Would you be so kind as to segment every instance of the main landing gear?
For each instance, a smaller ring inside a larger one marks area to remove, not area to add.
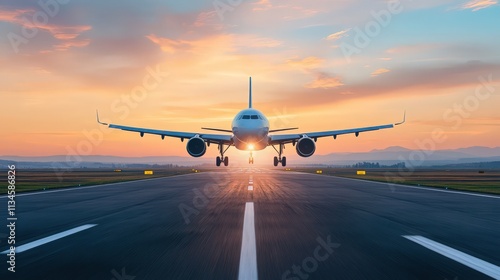
[[[274,145],[273,147],[276,151],[278,153],[278,157],[275,156],[274,159],[274,166],[278,166],[279,162],[284,168],[286,165],[286,157],[282,157],[283,152],[284,148],[284,144],[280,144],[279,149],[278,151],[275,147]]]
[[[216,166],[220,167],[223,162],[224,166],[228,166],[229,162],[229,158],[226,156],[225,158],[224,154],[229,148],[232,145],[228,145],[228,147],[224,149],[224,145],[223,144],[219,144],[219,151],[221,156],[218,156],[216,159]]]

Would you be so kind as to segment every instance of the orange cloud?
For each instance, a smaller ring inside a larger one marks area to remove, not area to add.
[[[159,37],[153,34],[147,36],[146,37],[154,43],[160,46],[161,50],[165,52],[172,53],[174,53],[179,50],[185,50],[189,48],[190,47],[190,43],[186,41],[180,40],[174,40],[172,39]]]
[[[325,38],[326,40],[331,41],[335,41],[343,37],[348,36],[347,34],[350,30],[350,28],[345,30],[344,30],[331,34]]]
[[[28,9],[23,9],[25,10],[18,9],[16,10],[0,10],[0,21],[15,23],[20,23],[21,21],[21,16],[29,13],[33,13],[35,11]]]
[[[61,43],[54,46],[56,50],[66,50],[71,47],[80,47],[88,45],[89,40],[77,40],[76,38],[82,33],[92,29],[92,27],[87,25],[71,26],[64,26],[47,23],[39,25],[25,18],[31,18],[28,16],[36,11],[29,9],[25,9],[23,10],[6,10],[0,11],[0,21],[2,21],[20,25],[28,29],[37,30],[42,30],[48,32],[56,39],[62,41]]]
[[[91,26],[65,26],[47,25],[42,28],[46,30],[52,34],[54,38],[60,40],[60,43],[54,45],[54,49],[58,51],[63,51],[68,49],[72,47],[82,47],[86,46],[90,43],[90,39],[78,39],[80,34],[91,29]]]
[[[206,53],[211,50],[214,52],[233,52],[241,48],[272,48],[280,46],[282,42],[269,38],[252,35],[218,34],[200,38],[187,40],[181,39],[174,40],[174,39],[159,37],[153,34],[145,36],[154,43],[160,46],[163,51],[169,53],[183,52]]]
[[[315,69],[319,67],[324,63],[324,59],[322,59],[318,57],[310,56],[300,60],[293,59],[287,60],[287,64],[294,67],[298,67],[302,69]]]
[[[390,72],[390,70],[385,68],[380,68],[371,73],[371,76],[377,76],[384,73]]]
[[[41,28],[43,28],[50,32],[56,39],[63,40],[69,40],[74,39],[80,35],[81,33],[92,29],[91,28],[90,26],[64,26],[48,25],[43,27]]]
[[[497,4],[499,2],[496,0],[473,0],[466,3],[460,8],[465,9],[472,9],[472,11],[477,11]]]
[[[344,85],[338,77],[334,77],[326,73],[319,73],[315,80],[312,82],[306,85],[307,88],[319,88],[326,89],[338,87]]]
[[[89,39],[84,39],[86,40],[67,40],[60,43],[54,46],[54,49],[58,51],[62,51],[67,50],[72,47],[84,47],[88,45],[89,45],[90,41]]]
[[[272,8],[274,8],[273,7],[269,0],[261,0],[258,2],[253,4],[257,7],[254,7],[253,10],[256,11],[268,10]]]

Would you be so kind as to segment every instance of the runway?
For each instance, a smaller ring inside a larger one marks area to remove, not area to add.
[[[27,249],[16,254],[16,273],[9,272],[6,253],[0,255],[0,279],[291,279],[489,279],[500,278],[500,197],[491,195],[479,196],[456,192],[439,191],[318,175],[255,168],[251,169],[231,169],[227,172],[201,173],[84,188],[21,195],[17,197],[16,245]],[[0,251],[7,250],[6,227],[2,225]],[[1,210],[0,221],[7,224],[7,212]],[[0,207],[7,209],[7,198],[1,197]]]

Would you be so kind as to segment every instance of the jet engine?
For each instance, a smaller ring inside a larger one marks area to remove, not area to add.
[[[296,145],[296,150],[298,155],[302,157],[309,157],[313,155],[315,151],[316,147],[314,140],[308,137],[304,137],[304,138],[299,139]]]
[[[198,137],[194,137],[188,140],[186,147],[187,151],[192,157],[200,157],[204,155],[206,151],[206,146],[205,142],[202,138]]]

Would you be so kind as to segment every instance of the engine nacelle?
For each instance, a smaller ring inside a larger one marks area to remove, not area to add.
[[[186,148],[188,153],[193,157],[199,157],[203,156],[206,152],[206,146],[205,142],[202,138],[198,137],[192,137],[187,143]]]
[[[302,157],[309,157],[313,155],[315,151],[316,147],[314,140],[310,138],[306,137],[305,137],[298,140],[296,146],[296,150],[298,155]]]

